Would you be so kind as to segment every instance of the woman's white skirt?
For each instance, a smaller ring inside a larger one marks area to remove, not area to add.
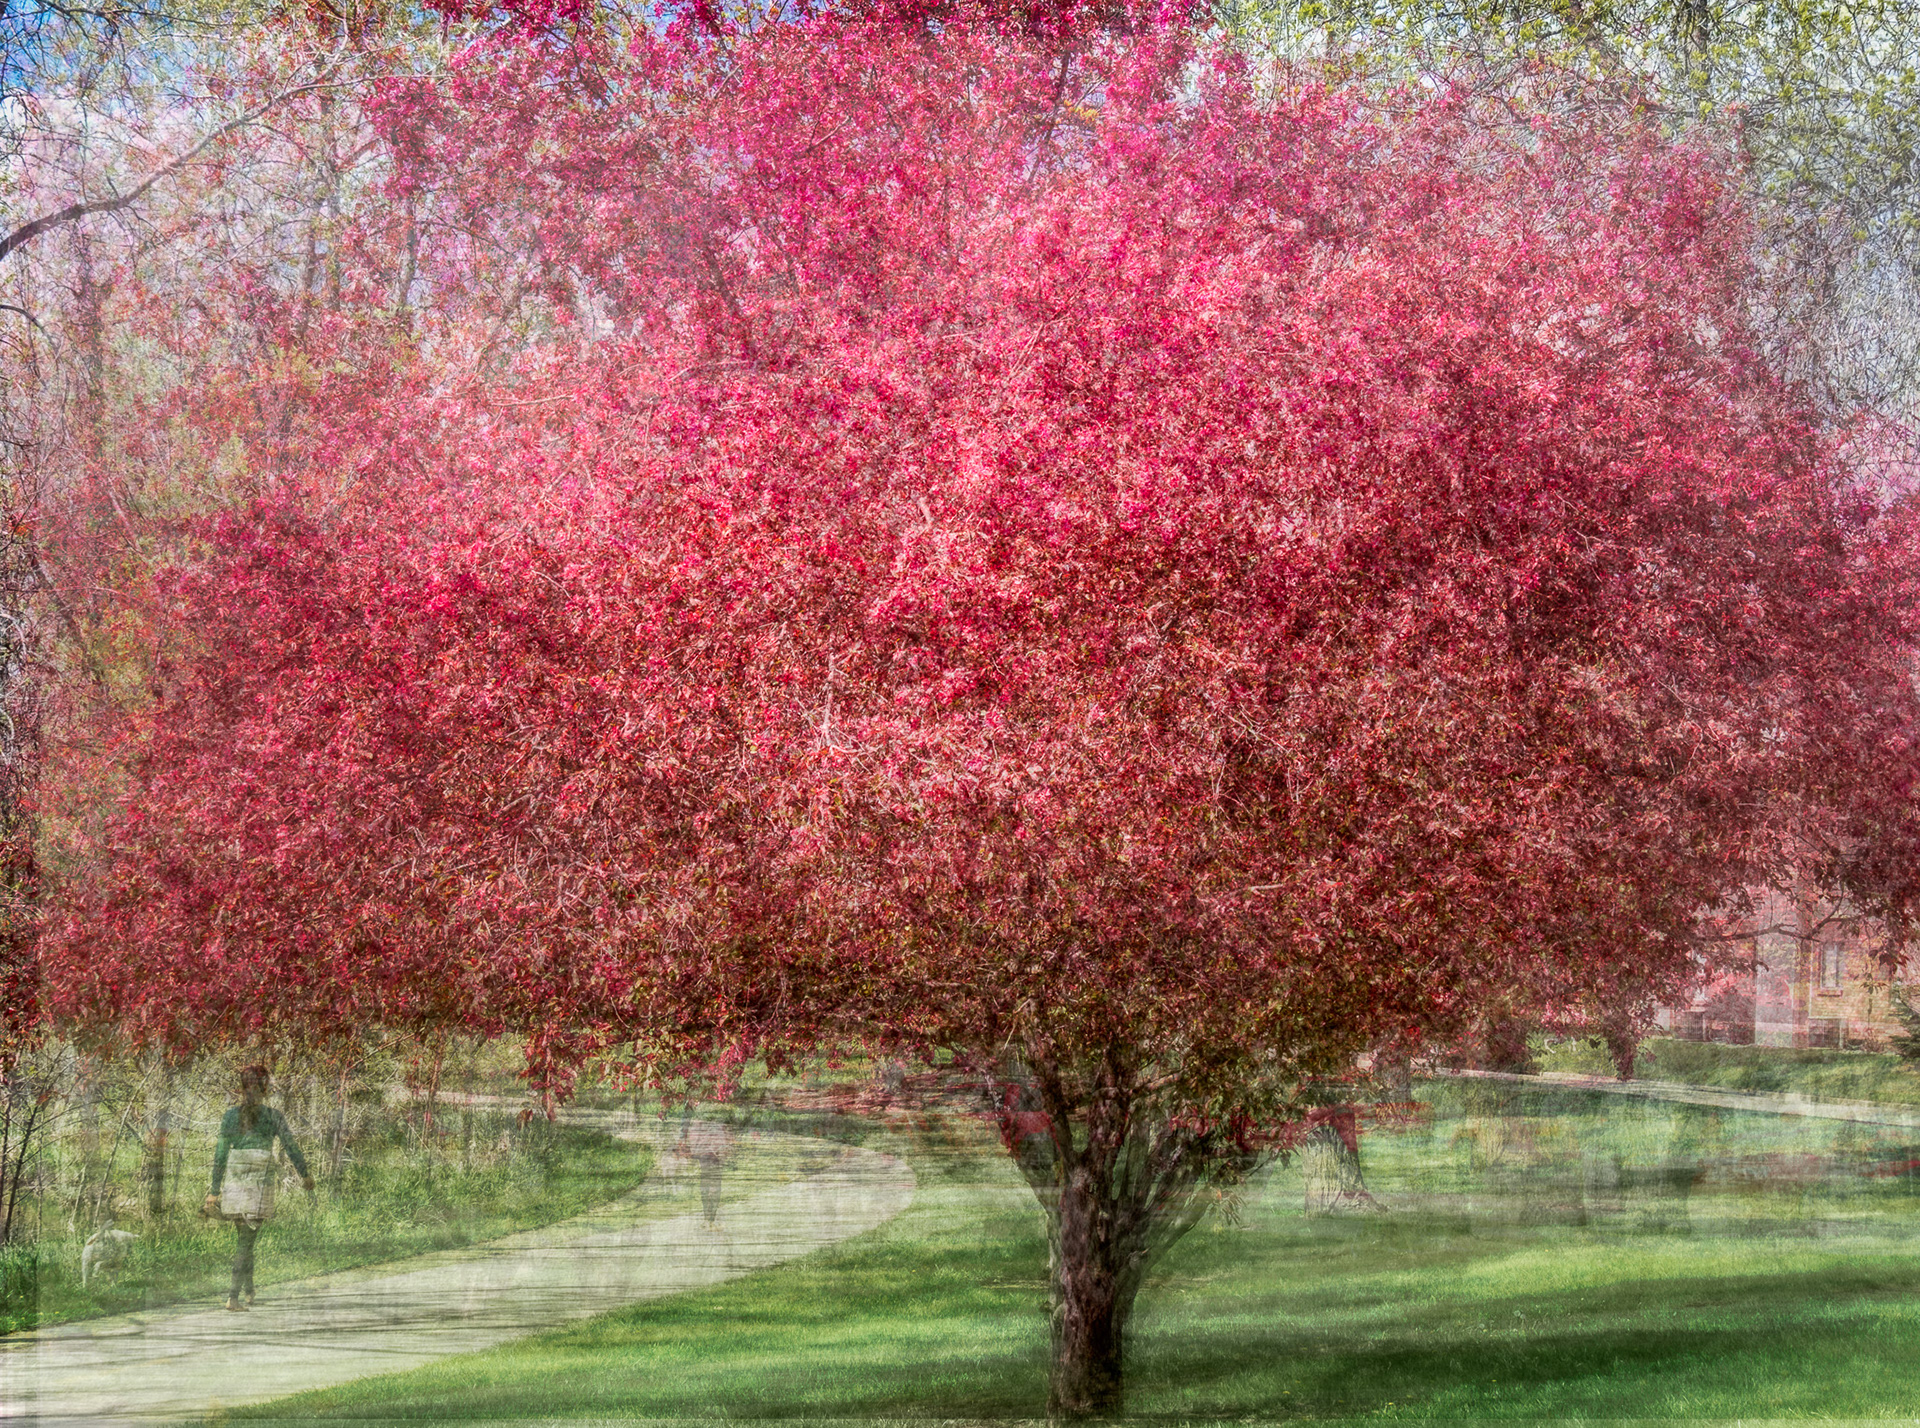
[[[230,1151],[221,1194],[220,1211],[223,1218],[258,1223],[270,1218],[273,1212],[277,1165],[271,1150],[236,1149]]]

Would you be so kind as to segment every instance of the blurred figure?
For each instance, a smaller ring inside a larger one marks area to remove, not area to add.
[[[710,1227],[716,1225],[722,1185],[722,1167],[731,1149],[732,1135],[728,1127],[718,1122],[702,1120],[683,1123],[679,1150],[698,1167],[703,1212]]]
[[[273,1146],[276,1139],[298,1173],[309,1196],[314,1192],[314,1180],[281,1112],[265,1104],[270,1075],[263,1065],[250,1065],[240,1072],[241,1104],[224,1113],[215,1147],[211,1186],[201,1213],[233,1221],[237,1233],[236,1251],[226,1309],[237,1312],[254,1304],[254,1246],[260,1229],[273,1212],[275,1183]]]

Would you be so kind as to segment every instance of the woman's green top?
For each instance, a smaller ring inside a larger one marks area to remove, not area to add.
[[[257,1108],[251,1130],[243,1131],[241,1127],[241,1107],[230,1108],[223,1117],[215,1147],[210,1194],[219,1194],[223,1183],[229,1154],[232,1149],[271,1150],[276,1137],[302,1179],[308,1177],[307,1165],[284,1117],[278,1110],[264,1105]]]

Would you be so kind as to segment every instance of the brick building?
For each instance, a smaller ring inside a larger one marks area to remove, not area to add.
[[[1760,1045],[1878,1049],[1903,1029],[1890,1008],[1894,992],[1859,923],[1834,909],[1775,894],[1761,905],[1754,937],[1755,965],[1752,972],[1722,977],[1696,995],[1690,1006],[1661,1009],[1656,1023],[1673,1035],[1698,1040]]]

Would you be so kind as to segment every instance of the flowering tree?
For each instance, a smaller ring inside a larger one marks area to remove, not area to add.
[[[1052,1252],[1053,1412],[1080,1416],[1120,1405],[1124,1329],[1145,1269],[1297,1109],[1302,1085],[1371,1046],[1460,1033],[1490,1008],[1616,1008],[1693,976],[1696,915],[1763,883],[1863,809],[1897,822],[1901,799],[1862,782],[1909,757],[1897,534],[1751,352],[1740,317],[1745,228],[1718,159],[1630,129],[1567,134],[1442,97],[1387,115],[1321,89],[1262,99],[1235,61],[1152,24],[1064,44],[1057,28],[850,18],[731,25],[708,14],[606,54],[504,48],[384,100],[397,193],[464,226],[421,280],[448,294],[488,258],[491,219],[535,232],[557,327],[494,384],[398,380],[387,397],[344,373],[321,457],[202,530],[206,553],[168,589],[176,640],[153,704],[128,732],[128,786],[49,957],[49,993],[67,1017],[161,1039],[366,1025],[520,1033],[543,1085],[602,1052],[649,1073],[858,1042],[890,1056],[951,1056],[996,1078],[1007,1143],[1045,1208]],[[1856,890],[1898,917],[1905,894],[1891,874]]]

